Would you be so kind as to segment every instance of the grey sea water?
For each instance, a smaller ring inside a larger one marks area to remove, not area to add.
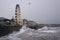
[[[35,30],[33,29],[27,28],[24,26],[19,30],[21,31],[16,32],[16,31],[11,34],[1,37],[0,40],[60,40],[60,27],[49,27],[45,26],[42,28],[37,29],[39,30]]]

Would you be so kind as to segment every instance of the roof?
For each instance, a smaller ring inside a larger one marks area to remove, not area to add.
[[[28,21],[28,24],[34,26],[32,25],[36,25],[36,22],[32,21]]]
[[[0,20],[9,20],[9,19],[2,17],[0,17]]]

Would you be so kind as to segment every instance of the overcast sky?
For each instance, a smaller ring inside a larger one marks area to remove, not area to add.
[[[0,17],[3,17],[11,19],[12,17],[13,15],[14,17],[15,12],[15,8],[16,4],[19,4],[20,5],[21,13],[21,18],[24,19],[33,20],[39,23],[52,24],[60,24],[60,0],[0,0]]]

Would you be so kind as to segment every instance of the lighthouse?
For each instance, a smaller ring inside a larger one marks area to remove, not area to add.
[[[20,9],[20,8],[19,4],[17,4],[15,10],[15,21],[16,25],[20,25],[21,16],[20,12],[21,14]]]

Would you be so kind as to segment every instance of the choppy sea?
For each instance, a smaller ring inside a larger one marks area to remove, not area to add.
[[[42,28],[37,29],[39,30],[35,30],[33,29],[27,28],[24,26],[19,30],[21,31],[15,31],[11,34],[4,36],[0,37],[0,40],[60,40],[60,27],[49,27],[45,26]]]

